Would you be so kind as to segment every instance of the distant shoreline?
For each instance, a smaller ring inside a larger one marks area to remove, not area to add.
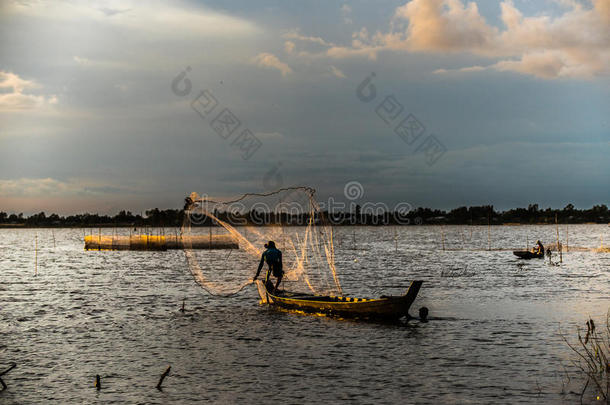
[[[365,207],[355,206],[353,212],[318,212],[313,220],[328,223],[334,226],[349,226],[360,225],[383,226],[393,225],[406,226],[433,225],[475,225],[479,226],[498,225],[507,226],[569,224],[610,224],[610,211],[605,204],[596,205],[589,209],[576,209],[571,203],[562,209],[541,208],[536,204],[531,204],[526,208],[516,208],[505,211],[496,211],[492,205],[482,206],[460,207],[447,211],[421,207],[405,212],[390,211],[382,212],[368,212]],[[64,216],[53,214],[48,216],[43,212],[26,217],[22,214],[9,214],[0,211],[0,229],[31,228],[107,228],[128,227],[141,228],[145,227],[166,228],[180,227],[184,219],[185,211],[181,209],[162,209],[154,208],[142,214],[136,214],[123,210],[113,216],[88,213]],[[308,224],[311,220],[308,212],[289,213],[285,212],[261,212],[255,211],[236,213],[219,212],[215,214],[218,219],[234,226],[247,225],[260,226]],[[217,226],[212,219],[204,215],[199,215],[198,222],[192,226],[202,227]]]
[[[15,224],[0,224],[0,229],[90,229],[101,228],[105,229],[114,228],[132,228],[140,230],[143,228],[180,228],[182,225],[145,225],[123,224],[98,224],[76,225],[37,225]],[[470,226],[476,227],[489,226],[499,227],[498,226],[508,227],[527,226],[555,226],[555,223],[502,223],[484,224],[480,223],[476,224],[464,223],[432,223],[410,224],[399,224],[393,223],[371,224],[359,223],[357,224],[331,224],[335,227],[369,226],[369,227],[392,226]],[[610,223],[600,222],[572,222],[570,223],[562,223],[556,224],[561,226],[572,225],[605,225],[610,226]],[[250,226],[279,226],[282,224],[267,224],[263,225],[248,224],[244,225],[231,225],[235,227]],[[220,225],[213,225],[206,224],[193,226],[198,228],[221,227]],[[283,226],[291,226],[295,227],[307,225],[283,224]]]

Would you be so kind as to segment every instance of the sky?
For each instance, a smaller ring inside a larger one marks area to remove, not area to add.
[[[570,203],[582,208],[610,202],[610,0],[473,1],[449,0],[296,2],[274,1],[54,1],[2,0],[0,8],[0,212],[115,213],[122,209],[178,208],[190,192],[219,197],[266,191],[285,186],[306,185],[318,189],[318,198],[445,208],[490,204],[502,210],[534,203],[560,208]]]

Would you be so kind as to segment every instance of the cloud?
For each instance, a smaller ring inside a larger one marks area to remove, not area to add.
[[[367,28],[362,28],[361,30],[352,34],[352,41],[351,46],[345,46],[337,45],[320,37],[314,36],[307,36],[300,33],[298,29],[294,29],[284,34],[284,38],[290,39],[312,44],[318,45],[318,50],[314,51],[302,51],[297,53],[297,56],[308,59],[312,59],[324,57],[329,57],[335,59],[341,59],[355,57],[366,57],[371,60],[376,60],[379,49],[379,44],[371,45]],[[285,50],[290,54],[295,48],[295,43],[288,40],[285,44]],[[325,47],[326,50],[319,51],[320,46]]]
[[[0,112],[20,110],[38,109],[47,105],[53,105],[58,103],[57,97],[53,95],[47,97],[40,95],[24,94],[24,90],[41,87],[33,81],[23,79],[11,72],[0,71]]]
[[[341,59],[357,57],[365,57],[371,60],[376,60],[379,49],[380,48],[372,46],[364,47],[344,47],[339,46],[330,48],[326,52],[326,56],[336,59]]]
[[[437,69],[432,73],[439,74],[447,74],[455,72],[478,72],[488,70],[494,70],[502,72],[509,71],[530,75],[540,78],[547,79],[555,79],[561,77],[589,77],[591,74],[590,67],[584,64],[576,65],[571,65],[562,53],[555,51],[541,51],[543,52],[530,53],[524,54],[520,59],[512,60],[502,60],[496,63],[486,66],[481,66],[477,65],[455,69]]]
[[[547,51],[538,53],[526,54],[519,60],[507,60],[501,61],[491,66],[491,68],[501,71],[511,71],[533,75],[537,77],[550,79],[566,75],[569,75],[569,70],[566,70],[567,63],[562,54],[558,52]]]
[[[18,75],[8,72],[0,71],[0,89],[9,90],[9,89],[17,93],[21,93],[24,89],[38,87],[36,83],[32,81],[22,79]]]
[[[592,7],[586,8],[574,3],[566,3],[568,10],[556,18],[545,15],[526,17],[516,8],[511,0],[501,2],[501,19],[506,29],[500,30],[491,26],[482,18],[474,2],[464,3],[460,0],[414,0],[396,10],[396,17],[408,20],[409,24],[404,37],[396,41],[386,41],[387,45],[394,48],[404,48],[412,51],[433,52],[463,52],[503,59],[487,67],[499,71],[511,71],[548,79],[563,77],[589,77],[610,74],[610,0],[595,0]],[[482,70],[478,67],[472,67],[471,71]]]
[[[341,59],[357,57],[365,57],[371,60],[376,60],[378,51],[384,46],[378,42],[376,38],[371,39],[367,29],[364,26],[361,30],[353,33],[352,38],[351,46],[342,46],[334,45],[326,51],[326,56],[336,59]]]
[[[89,183],[74,179],[63,181],[52,178],[20,178],[18,179],[0,179],[0,194],[4,197],[43,197],[57,195],[63,196],[70,195],[91,195],[107,193],[109,189],[107,185],[96,183]],[[112,188],[114,192],[125,191],[113,186]]]
[[[78,56],[74,56],[73,59],[76,64],[82,67],[90,68],[111,69],[120,69],[124,70],[129,69],[131,70],[137,68],[127,63],[109,60],[93,59]]]
[[[352,10],[350,6],[347,4],[343,4],[340,9],[342,18],[343,18],[343,22],[346,24],[352,24],[353,22],[351,18],[351,14]]]
[[[292,69],[285,63],[280,61],[276,56],[270,53],[260,53],[252,59],[252,63],[260,67],[270,68],[275,69],[281,72],[284,77],[290,73],[292,73]]]
[[[472,67],[467,67],[456,69],[442,69],[444,68],[434,70],[433,73],[435,74],[446,74],[454,72],[476,72],[483,71],[489,69],[489,67],[479,66],[470,66]]]
[[[313,43],[324,46],[329,47],[334,45],[320,37],[312,36],[306,36],[301,34],[298,30],[294,29],[287,32],[287,33],[283,34],[283,38],[287,39],[291,39],[300,41]]]
[[[18,1],[11,1],[5,8],[6,13],[71,23],[75,21],[86,21],[117,26],[145,35],[150,38],[183,38],[187,36],[210,37],[224,37],[228,35],[249,36],[260,31],[258,27],[246,20],[224,14],[200,7],[194,7],[184,2],[177,1],[169,3],[156,1],[144,2],[133,0],[120,1],[121,8],[103,7],[85,2],[40,2],[29,4],[24,4]]]
[[[123,83],[117,83],[116,85],[115,83],[113,87],[117,89],[122,92],[124,92],[128,91],[129,87],[127,84]]]
[[[123,13],[130,11],[130,9],[117,9],[109,7],[101,7],[97,9],[107,16],[113,16],[118,14]]]
[[[74,56],[73,59],[78,65],[85,66],[90,66],[92,62],[87,58],[80,57],[78,56]]]
[[[295,43],[291,41],[285,41],[284,45],[284,49],[286,53],[293,53],[296,47]]]
[[[94,180],[73,178],[65,180],[66,181],[48,177],[44,178],[27,177],[29,178],[5,179],[0,179],[0,205],[3,211],[14,212],[32,212],[49,211],[64,214],[73,214],[79,211],[106,212],[117,212],[127,206],[142,209],[149,207],[151,203],[142,197],[146,192],[133,188],[129,188],[119,185]]]
[[[479,13],[476,3],[472,2],[465,5],[459,0],[413,0],[396,9],[395,18],[407,20],[409,23],[406,32],[406,37],[402,40],[396,41],[396,36],[389,36],[386,43],[390,48],[405,49],[416,51],[435,51],[439,52],[456,51],[470,51],[486,49],[492,45],[494,37],[498,30],[488,25]]]
[[[610,24],[610,1],[606,0],[593,0],[594,5],[597,12],[602,20],[609,24]]]
[[[45,104],[45,98],[42,96],[29,95],[18,93],[13,93],[11,94],[4,94],[0,95],[0,112],[5,111],[23,110],[34,109],[41,107]]]
[[[469,54],[486,57],[494,62],[486,66],[475,66],[458,69],[462,72],[474,72],[491,69],[504,72],[509,71],[549,79],[566,77],[587,78],[610,75],[610,0],[592,0],[590,7],[568,0],[561,1],[566,10],[558,16],[542,15],[527,17],[509,0],[501,1],[501,28],[490,25],[480,13],[475,1],[451,0],[412,0],[396,9],[388,32],[380,32],[370,35],[365,28],[354,33],[351,45],[331,45],[325,52],[326,56],[337,59],[356,57],[366,57],[374,61],[380,51]],[[446,69],[438,69],[433,73],[447,73]],[[319,43],[331,44],[323,40]]]
[[[339,69],[332,65],[330,67],[331,73],[335,76],[339,78],[346,78],[345,74]]]

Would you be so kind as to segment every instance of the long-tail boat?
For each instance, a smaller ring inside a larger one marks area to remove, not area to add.
[[[544,253],[540,253],[540,254],[525,250],[520,250],[518,251],[513,251],[513,254],[521,259],[523,259],[544,258]]]
[[[410,317],[408,312],[420,289],[423,281],[414,280],[405,294],[398,296],[384,296],[374,299],[339,296],[328,296],[307,294],[284,291],[273,292],[273,288],[269,282],[260,294],[266,294],[265,301],[271,305],[284,309],[302,311],[308,313],[321,314],[344,317],[372,319],[398,319],[404,317]]]

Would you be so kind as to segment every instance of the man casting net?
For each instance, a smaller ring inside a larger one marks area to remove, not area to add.
[[[288,290],[328,295],[341,295],[341,288],[335,267],[332,229],[326,218],[326,213],[322,212],[314,197],[315,190],[307,187],[294,187],[263,194],[247,194],[235,199],[217,199],[192,193],[186,200],[184,222],[181,231],[187,262],[196,282],[213,295],[232,295],[252,283],[265,246],[271,240],[282,253],[283,278],[281,287]],[[220,239],[226,241],[229,237],[237,249],[219,249],[216,241]],[[263,282],[257,281],[259,291],[264,299]]]

